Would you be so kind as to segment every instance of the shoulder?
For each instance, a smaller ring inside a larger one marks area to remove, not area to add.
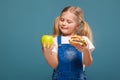
[[[54,44],[57,44],[57,36],[53,38],[54,42]]]
[[[56,36],[52,39],[57,40],[57,36]]]

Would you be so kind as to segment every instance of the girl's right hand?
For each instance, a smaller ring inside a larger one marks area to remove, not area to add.
[[[46,45],[44,42],[42,45],[42,52],[45,54],[52,54],[52,50],[54,46],[54,44],[52,45]]]

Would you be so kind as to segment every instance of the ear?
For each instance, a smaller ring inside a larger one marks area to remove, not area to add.
[[[76,27],[76,32],[74,33],[79,34],[80,29],[80,25],[78,24]]]
[[[80,24],[79,23],[76,27],[76,31],[77,30],[80,28]]]

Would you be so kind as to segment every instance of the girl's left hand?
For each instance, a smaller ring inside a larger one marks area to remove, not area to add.
[[[79,51],[84,52],[86,50],[88,50],[88,46],[86,46],[84,47],[79,44],[71,44],[79,50]]]

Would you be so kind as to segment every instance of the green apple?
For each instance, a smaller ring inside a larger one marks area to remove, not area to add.
[[[45,44],[47,46],[51,46],[53,43],[53,36],[51,35],[43,35],[41,39],[42,45]]]

